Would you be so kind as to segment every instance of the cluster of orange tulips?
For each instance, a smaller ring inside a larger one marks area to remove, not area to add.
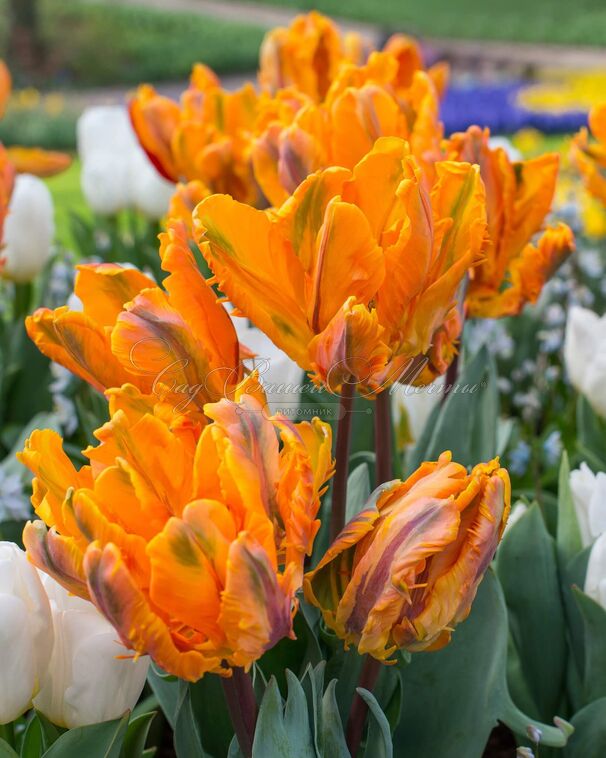
[[[77,471],[51,431],[33,433],[20,458],[35,473],[33,503],[39,520],[27,525],[23,538],[31,561],[76,595],[91,600],[115,627],[123,643],[138,654],[148,654],[166,671],[193,682],[208,671],[230,677],[233,667],[247,668],[280,639],[292,636],[300,589],[342,640],[387,663],[397,649],[435,650],[448,642],[454,626],[465,618],[503,532],[510,506],[509,478],[497,460],[476,465],[470,473],[445,453],[402,481],[390,481],[389,413],[384,409],[394,382],[425,384],[445,373],[456,357],[465,319],[514,315],[537,298],[546,280],[575,247],[571,230],[563,223],[543,227],[553,199],[559,161],[555,153],[516,163],[478,127],[445,138],[440,120],[440,97],[449,76],[444,65],[426,69],[418,45],[398,34],[380,51],[369,51],[359,37],[341,34],[330,20],[314,12],[268,35],[261,50],[259,82],[228,93],[206,66],[197,65],[179,104],[142,85],[130,103],[131,118],[143,148],[160,173],[178,183],[161,241],[162,285],[136,270],[115,264],[79,265],[75,289],[83,310],[40,309],[27,320],[27,331],[40,350],[108,396],[110,420],[95,433],[99,444],[84,451],[89,463]],[[330,425],[318,419],[298,424],[268,412],[259,378],[242,367],[251,351],[239,343],[224,299],[290,356],[316,383],[342,398],[332,499],[336,538],[316,567],[309,566],[321,499],[334,470]],[[349,524],[343,525],[342,509],[347,470],[347,412],[354,388],[377,401],[377,484],[384,486]],[[196,263],[196,246],[214,274],[207,280]]]

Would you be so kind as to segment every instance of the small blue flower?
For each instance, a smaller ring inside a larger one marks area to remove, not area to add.
[[[543,451],[545,456],[545,460],[548,466],[555,466],[560,460],[563,448],[560,430],[555,430],[549,434],[543,443]]]
[[[528,443],[523,440],[521,440],[509,454],[509,471],[516,476],[523,476],[527,469],[530,462],[531,454],[531,449]]]

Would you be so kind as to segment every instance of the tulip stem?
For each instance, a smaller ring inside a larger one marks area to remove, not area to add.
[[[0,724],[0,739],[4,740],[11,748],[15,748],[15,739],[14,724],[15,723],[11,722],[7,724]]]
[[[251,677],[241,668],[233,666],[231,678],[222,678],[223,690],[231,720],[241,751],[246,758],[251,758],[257,717],[257,704]]]
[[[356,758],[362,740],[368,707],[367,704],[356,691],[353,700],[348,719],[346,730],[346,740],[348,748],[352,758]],[[381,670],[381,663],[376,659],[369,655],[367,655],[364,662],[358,683],[358,688],[362,688],[372,692],[374,688]]]
[[[375,465],[376,479],[376,487],[386,482],[393,478],[392,453],[392,430],[391,407],[391,395],[389,390],[383,390],[376,399],[374,432],[375,430],[375,449],[376,461]]]
[[[332,488],[330,531],[330,542],[334,541],[345,525],[348,474],[349,470],[349,457],[352,422],[352,409],[356,383],[350,382],[345,382],[341,390],[335,453],[335,471]]]
[[[444,391],[442,397],[442,403],[445,403],[448,396],[453,389],[457,380],[458,374],[460,355],[460,351],[462,348],[462,338],[459,347],[459,351],[454,356],[446,371]]]
[[[32,300],[32,284],[28,282],[26,283],[18,283],[14,285],[13,317],[15,321],[21,321],[29,314]]]

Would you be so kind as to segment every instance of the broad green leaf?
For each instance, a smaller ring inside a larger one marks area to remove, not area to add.
[[[410,662],[403,671],[403,701],[402,716],[393,738],[394,754],[397,758],[456,758],[481,756],[491,731],[499,719],[503,720],[512,714],[506,678],[507,630],[507,613],[501,588],[493,572],[489,570],[480,586],[469,617],[454,630],[452,641],[444,648],[436,652],[413,654]],[[544,745],[564,745],[564,735],[556,728],[541,724]],[[532,719],[524,717],[526,725],[534,723]]]
[[[364,755],[370,758],[392,758],[393,754],[393,747],[389,722],[373,694],[369,691],[360,687],[356,691],[368,706],[369,720],[369,725]]]
[[[583,683],[586,703],[606,696],[606,611],[597,603],[578,588],[574,586],[573,593],[584,623],[585,661],[583,676]]]
[[[35,713],[29,719],[22,741],[20,753],[21,758],[39,758],[44,751],[43,742],[43,736],[41,724]]]
[[[196,720],[203,748],[209,754],[215,756],[221,756],[225,755],[233,735],[233,730],[224,695],[222,678],[214,674],[207,674],[189,687],[193,713]]]
[[[56,742],[64,731],[53,724],[42,714],[36,710],[36,716],[40,723],[42,731],[43,749],[48,750],[52,744]]]
[[[558,487],[558,513],[556,539],[558,549],[565,560],[569,560],[583,549],[580,529],[574,505],[570,483],[570,467],[567,454],[565,451],[560,464]]]
[[[174,731],[179,701],[179,683],[175,678],[165,674],[152,663],[149,669],[147,680],[152,690],[156,696],[160,704],[162,711],[170,726]]]
[[[287,670],[286,675],[288,686],[288,695],[284,712],[284,724],[293,758],[316,758],[311,730],[306,697],[302,685],[292,671]]]
[[[272,676],[269,682],[259,711],[253,745],[253,758],[265,758],[269,756],[280,756],[286,758],[291,756],[289,741],[284,722],[282,699],[276,679]]]
[[[562,753],[562,758],[603,758],[606,754],[606,697],[594,701],[575,714],[571,721],[575,731]]]
[[[0,738],[0,758],[19,758],[18,755],[12,747],[4,740]]]
[[[309,664],[302,679],[302,686],[306,696],[308,712],[311,716],[312,720],[312,726],[313,742],[317,755],[321,755],[320,749],[321,745],[322,723],[322,711],[321,707],[324,684],[326,661],[322,660],[314,668]]]
[[[453,390],[442,405],[434,410],[423,434],[408,459],[408,471],[413,471],[425,460],[434,460],[445,450],[451,450],[454,460],[465,465],[474,465],[478,462],[488,460],[495,456],[497,451],[497,422],[499,415],[498,393],[494,361],[484,346],[478,352],[465,366]]]
[[[143,755],[151,724],[156,714],[156,711],[142,714],[133,719],[129,724],[123,744],[121,754],[121,758],[139,758]]]
[[[507,604],[510,630],[526,681],[537,710],[532,716],[550,721],[557,712],[565,678],[567,649],[566,644],[566,628],[554,541],[546,530],[539,508],[535,503],[507,532],[498,550],[497,570]]]
[[[189,682],[179,681],[180,693],[179,704],[176,715],[176,721],[174,731],[174,745],[177,758],[191,758],[195,756],[198,758],[203,758],[208,754],[203,750],[199,728],[192,707],[190,687]]]
[[[348,522],[361,511],[369,496],[371,491],[369,465],[365,462],[358,465],[349,475],[347,487],[346,522]]]
[[[343,726],[337,705],[335,692],[337,683],[334,678],[329,683],[323,696],[321,705],[322,711],[321,723],[322,727],[319,743],[319,755],[331,758],[350,758],[350,754],[346,744]]]
[[[272,675],[276,677],[281,692],[286,695],[286,678],[285,673],[288,668],[298,677],[302,676],[308,663],[315,665],[321,660],[322,654],[314,631],[309,624],[305,613],[299,611],[296,615],[294,621],[294,631],[297,639],[284,638],[266,652],[258,662],[257,665],[267,681]]]
[[[75,758],[75,756],[86,756],[86,758],[119,758],[123,742],[127,731],[130,714],[127,712],[122,718],[93,725],[72,729],[62,734],[44,754],[44,758]]]

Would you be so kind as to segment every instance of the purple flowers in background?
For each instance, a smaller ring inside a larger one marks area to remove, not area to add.
[[[559,113],[552,113],[527,110],[517,104],[517,93],[527,85],[522,80],[502,83],[491,84],[483,83],[452,83],[448,88],[442,104],[442,116],[447,134],[457,131],[463,131],[473,124],[489,127],[493,134],[512,133],[523,128],[534,128],[546,133],[563,133],[574,132],[587,123],[587,116],[586,112],[573,110]]]

